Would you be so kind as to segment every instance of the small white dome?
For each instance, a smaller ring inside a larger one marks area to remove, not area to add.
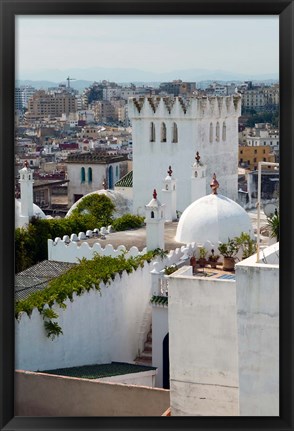
[[[111,199],[111,200],[115,206],[116,209],[114,213],[114,217],[116,218],[131,212],[131,202],[127,199],[119,192],[118,191],[101,189],[97,191],[87,194],[74,203],[67,213],[66,216],[67,217],[71,215],[73,210],[76,209],[80,202],[87,196],[96,195],[94,194],[104,195]]]
[[[21,200],[19,199],[15,199],[15,223],[16,227],[20,227],[24,225],[23,224],[21,220]],[[33,215],[36,217],[43,219],[47,218],[43,211],[42,211],[40,207],[35,204],[33,204]]]
[[[197,200],[187,207],[181,216],[178,225],[175,239],[179,242],[184,243],[190,243],[195,242],[200,244],[204,244],[209,241],[217,248],[219,242],[227,242],[228,238],[232,238],[239,235],[243,232],[249,233],[253,237],[253,230],[249,215],[246,212],[242,207],[232,200],[222,195],[216,194],[210,194]]]

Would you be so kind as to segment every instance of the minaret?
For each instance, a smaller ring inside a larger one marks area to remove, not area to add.
[[[198,151],[197,151],[194,164],[192,166],[191,187],[191,203],[200,198],[206,195],[206,165],[203,165],[200,161],[200,156]]]
[[[28,167],[28,163],[26,160],[24,163],[24,167],[19,171],[20,177],[19,184],[20,182],[20,187],[21,213],[21,217],[25,219],[25,223],[28,223],[30,219],[34,214],[33,209],[33,171]]]
[[[171,166],[169,166],[169,170],[167,171],[168,175],[166,177],[163,182],[164,183],[164,187],[162,190],[162,195],[163,203],[165,206],[165,221],[172,221],[177,219],[176,206],[176,181],[173,177],[172,175],[173,171],[172,172]]]
[[[145,220],[146,226],[146,245],[148,251],[158,248],[164,249],[164,230],[165,216],[164,214],[165,206],[161,204],[157,198],[157,193],[155,188],[153,192],[153,197],[151,201],[146,205],[145,204],[146,216]]]

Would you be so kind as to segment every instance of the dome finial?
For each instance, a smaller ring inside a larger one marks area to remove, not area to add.
[[[153,194],[153,198],[156,199],[157,199],[157,193],[156,189],[154,189]]]
[[[28,160],[25,160],[24,163],[24,167],[27,168],[28,168],[29,165]]]
[[[219,184],[216,178],[216,174],[214,172],[212,180],[210,184],[210,186],[212,190],[212,194],[217,194],[217,189],[219,188]]]
[[[104,190],[106,190],[106,179],[104,179],[102,185]]]
[[[197,150],[195,159],[197,164],[198,165],[199,165],[200,159],[201,158],[198,151]]]
[[[171,177],[173,172],[171,168],[171,166],[169,166],[169,170],[167,172],[170,177]]]

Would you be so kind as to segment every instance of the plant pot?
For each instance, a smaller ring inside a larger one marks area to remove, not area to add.
[[[216,267],[218,263],[217,261],[209,261],[209,263],[211,267],[212,268],[216,268]]]
[[[224,257],[223,268],[224,270],[229,271],[233,271],[235,267],[235,258],[233,257]]]
[[[198,261],[199,266],[203,268],[204,266],[205,268],[206,263],[207,263],[205,258],[199,258]]]

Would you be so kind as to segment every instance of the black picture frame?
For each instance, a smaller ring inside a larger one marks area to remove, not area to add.
[[[293,233],[293,169],[294,87],[293,83],[294,69],[294,1],[276,0],[208,0],[204,1],[192,0],[153,0],[149,1],[91,0],[0,0],[1,56],[0,97],[1,131],[0,158],[1,162],[0,199],[0,216],[1,228],[0,253],[1,277],[0,290],[1,348],[0,371],[1,380],[0,409],[0,420],[1,430],[47,430],[68,429],[75,430],[98,429],[152,429],[243,430],[292,430],[294,425],[292,408],[293,404],[293,350],[294,346],[293,333],[293,249],[292,245]],[[110,418],[80,417],[76,418],[14,417],[14,198],[14,69],[14,49],[15,37],[14,20],[16,15],[83,15],[111,14],[132,15],[139,14],[162,15],[279,15],[280,27],[280,129],[281,152],[280,157],[280,212],[282,220],[280,242],[280,417],[182,417]]]

